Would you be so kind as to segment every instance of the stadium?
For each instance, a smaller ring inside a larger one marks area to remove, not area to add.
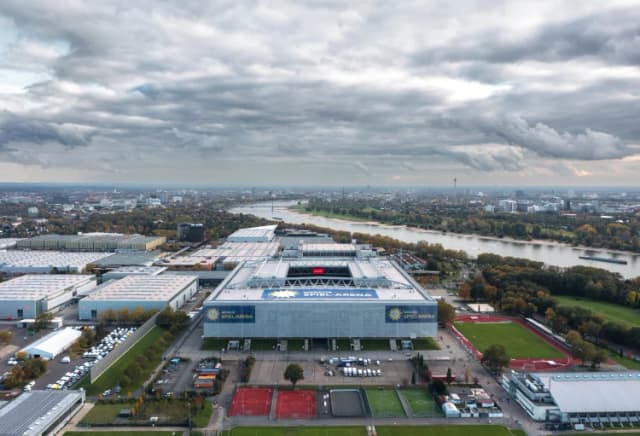
[[[387,338],[391,339],[435,336],[437,327],[437,302],[394,262],[377,256],[369,247],[352,244],[303,244],[287,257],[242,262],[233,270],[204,303],[205,320],[204,335],[211,338],[299,338],[311,339],[354,338]]]

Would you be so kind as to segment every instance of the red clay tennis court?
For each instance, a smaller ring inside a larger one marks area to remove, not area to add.
[[[316,391],[305,390],[295,391],[283,391],[279,390],[277,394],[276,407],[276,419],[307,419],[316,417],[316,410],[317,404],[316,395]]]
[[[271,388],[257,388],[239,387],[236,391],[230,408],[228,412],[228,416],[269,416],[273,391]]]

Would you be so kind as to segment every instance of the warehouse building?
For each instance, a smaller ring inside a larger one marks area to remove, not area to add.
[[[161,251],[125,251],[112,254],[102,258],[95,262],[95,268],[102,270],[107,270],[129,266],[151,266],[161,258]]]
[[[277,225],[268,225],[266,226],[253,227],[240,229],[233,233],[227,237],[227,242],[271,242],[274,238]]]
[[[190,242],[195,243],[204,241],[204,227],[202,223],[178,223],[176,235],[176,239],[181,242]]]
[[[85,252],[40,251],[28,250],[10,250],[8,251],[0,251],[0,273],[9,275],[24,274],[79,273],[86,270],[89,265],[105,257],[105,253]]]
[[[503,376],[502,385],[510,395],[534,420],[569,425],[579,428],[586,426],[600,428],[607,426],[620,427],[640,426],[640,372],[579,372],[557,373],[528,373],[511,371]]]
[[[79,319],[84,320],[98,319],[103,312],[109,310],[117,311],[125,308],[132,311],[139,307],[145,310],[163,310],[167,305],[176,310],[198,292],[198,278],[194,276],[161,275],[153,276],[134,276],[125,277],[119,280],[111,281],[86,297],[79,301]]]
[[[115,233],[85,233],[87,234],[69,235],[63,235],[51,234],[38,236],[28,239],[18,241],[17,248],[21,249],[44,250],[65,250],[88,251],[142,250],[147,251],[154,250],[166,242],[166,237],[150,236],[145,236],[137,234],[132,234],[128,235]]]
[[[57,330],[43,337],[31,344],[21,350],[28,358],[41,358],[46,360],[50,360],[54,359],[61,354],[73,344],[81,335],[81,331],[73,328],[68,327],[66,328]]]
[[[0,421],[2,425],[0,429],[0,436],[32,436],[53,435],[60,431],[85,402],[85,391],[65,390],[48,390],[46,391],[35,391],[23,393],[0,410]]]
[[[283,258],[241,262],[204,302],[205,319],[204,332],[205,337],[240,338],[294,338],[317,339],[348,338],[411,338],[435,336],[437,328],[437,302],[396,264],[386,259],[376,257],[375,252],[365,247],[345,247],[340,244],[315,244],[310,252],[316,257],[299,256],[295,258]]]
[[[4,250],[8,249],[13,248],[15,247],[19,239],[13,238],[0,238],[0,250]]]
[[[105,282],[111,280],[116,280],[121,279],[127,276],[156,276],[166,271],[166,267],[152,266],[147,267],[135,266],[131,266],[127,267],[121,267],[107,272],[102,275],[102,281]]]
[[[71,301],[80,293],[85,292],[96,287],[96,277],[89,275],[25,275],[0,283],[0,319],[13,319],[36,318],[38,314],[58,309]]]

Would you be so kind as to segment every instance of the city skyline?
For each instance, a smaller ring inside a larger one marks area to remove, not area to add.
[[[115,1],[97,4],[5,1],[0,4],[0,91],[0,182],[142,183],[171,185],[450,186],[455,176],[459,186],[626,186],[636,184],[640,163],[640,73],[638,52],[640,9],[637,2],[537,2],[534,9],[525,3],[493,2],[492,6],[471,2],[421,2],[410,4],[365,3],[346,6],[331,2],[261,4],[253,2],[165,4],[138,2],[134,9]]]

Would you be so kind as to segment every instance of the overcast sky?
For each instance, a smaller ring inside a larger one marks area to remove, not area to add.
[[[101,1],[1,0],[0,11],[0,181],[120,182],[228,184],[449,185],[456,176],[460,185],[637,185],[640,180],[640,1],[392,1],[341,2],[332,0],[296,1]]]

